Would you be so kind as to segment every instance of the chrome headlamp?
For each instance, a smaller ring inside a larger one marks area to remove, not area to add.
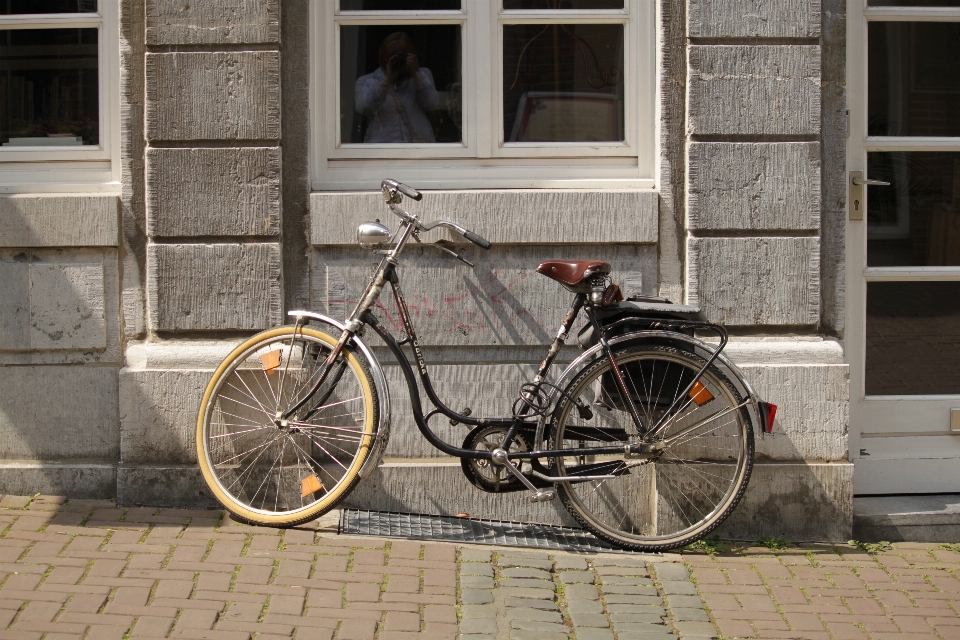
[[[365,222],[360,224],[357,230],[357,240],[360,245],[369,248],[374,249],[391,238],[392,234],[388,228],[379,222]]]

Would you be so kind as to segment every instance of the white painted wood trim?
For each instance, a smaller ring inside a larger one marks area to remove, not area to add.
[[[98,13],[0,16],[0,28],[34,29],[55,28],[98,28],[100,145],[70,148],[30,147],[0,147],[0,192],[7,193],[57,191],[64,185],[68,191],[104,191],[104,185],[116,184],[107,191],[119,191],[120,169],[120,137],[119,4],[111,0],[100,0]]]
[[[915,22],[919,21],[936,22],[960,21],[960,8],[920,7],[872,7],[863,11],[864,16],[870,21],[908,21]]]
[[[428,188],[650,188],[654,187],[656,89],[654,7],[653,0],[626,0],[624,10],[570,11],[502,11],[499,2],[465,0],[462,11],[412,12],[387,11],[365,12],[332,10],[324,3],[310,3],[311,50],[310,55],[311,186],[315,190],[349,190],[374,188],[386,174]],[[463,45],[463,144],[397,145],[339,144],[339,25],[382,24],[386,21],[399,24],[461,24]],[[625,91],[625,141],[584,145],[575,143],[521,144],[502,142],[502,25],[516,23],[624,23],[624,76],[629,79]],[[607,168],[606,164],[617,156],[629,163]]]
[[[866,152],[898,151],[960,151],[960,137],[892,137],[869,136],[864,140],[863,145]]]

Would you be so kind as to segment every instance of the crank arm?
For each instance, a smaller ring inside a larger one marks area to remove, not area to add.
[[[539,489],[510,462],[506,451],[501,448],[498,448],[491,452],[491,462],[499,466],[504,466],[506,470],[524,485],[533,495],[528,497],[528,501],[533,502],[539,502],[552,500],[555,495],[553,491],[543,491]]]

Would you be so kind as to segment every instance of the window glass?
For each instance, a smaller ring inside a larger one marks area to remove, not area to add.
[[[5,146],[70,146],[99,144],[98,30],[94,28],[70,29],[0,29],[0,142]]]
[[[623,0],[503,0],[503,9],[508,10],[585,10],[608,9],[623,9],[624,5]]]
[[[623,26],[619,24],[504,24],[503,77],[503,134],[505,142],[587,142],[624,140],[624,85],[623,78],[624,42]]]
[[[960,313],[960,282],[871,282],[867,284],[866,353],[866,394],[873,395],[960,394]]]
[[[412,10],[461,10],[461,0],[340,0],[340,7],[342,11],[382,11],[387,10],[391,11]]]
[[[960,23],[938,22],[870,22],[868,29],[868,128],[870,136],[960,136]]]
[[[869,186],[867,195],[868,249],[868,266],[960,266],[960,152],[877,152],[868,154],[868,178],[890,182],[890,186]]]
[[[29,14],[72,13],[95,13],[97,9],[97,0],[0,0],[0,15]]]
[[[341,44],[340,69],[340,105],[341,143],[444,143],[461,142],[461,34],[459,25],[342,25],[340,29]]]

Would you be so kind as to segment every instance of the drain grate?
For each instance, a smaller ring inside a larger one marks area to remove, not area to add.
[[[444,516],[360,510],[344,508],[341,512],[340,533],[346,535],[360,535],[508,546],[527,547],[582,552],[626,553],[595,537],[587,531],[576,528],[514,522],[463,518]]]

